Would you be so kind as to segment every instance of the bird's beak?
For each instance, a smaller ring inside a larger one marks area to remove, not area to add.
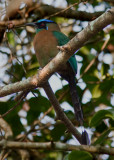
[[[26,26],[30,26],[37,27],[37,24],[34,22],[29,23],[23,24]]]
[[[30,22],[32,23],[26,23],[22,25],[16,26],[14,27],[16,28],[28,26],[31,26],[36,28],[37,26],[38,25],[34,22]]]

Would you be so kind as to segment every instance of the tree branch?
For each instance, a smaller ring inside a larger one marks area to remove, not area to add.
[[[4,130],[5,134],[5,138],[7,139],[11,138],[10,139],[13,137],[13,133],[11,128],[9,124],[2,118],[0,118],[0,128],[2,128]],[[1,116],[1,115],[0,114],[0,116]]]
[[[74,145],[58,142],[41,142],[43,143],[35,142],[19,142],[9,141],[3,140],[1,141],[0,142],[0,147],[8,148],[13,149],[38,149],[53,150],[68,151],[77,150],[91,152],[89,153],[105,154],[114,155],[114,148],[110,148],[98,146],[92,146],[78,145]]]
[[[77,129],[75,128],[71,122],[67,117],[61,108],[59,103],[49,84],[48,82],[46,83],[45,83],[43,87],[51,103],[52,104],[55,111],[57,115],[57,118],[63,122],[67,128],[74,136],[80,143],[82,143],[81,136],[81,135]]]
[[[7,21],[0,21],[0,28],[4,28],[2,29],[8,28],[8,26],[12,24],[16,26],[21,25],[25,23],[26,23],[26,19],[19,19],[21,20],[17,20]],[[10,26],[9,29],[11,28]]]
[[[37,15],[40,15],[40,18],[43,17],[47,16],[51,17],[49,16],[53,17],[50,15],[55,15],[56,17],[56,15],[60,17],[68,18],[72,18],[77,20],[86,21],[91,21],[96,18],[100,16],[100,15],[104,13],[105,12],[98,12],[90,13],[83,11],[77,11],[72,9],[64,10],[66,9],[56,8],[55,7],[48,5],[41,5],[35,9],[35,13],[36,11]]]
[[[12,84],[7,85],[3,87],[1,87],[0,92],[0,97],[1,97],[14,93],[28,89],[31,89],[36,88],[40,86],[46,81],[48,80],[50,76],[60,68],[63,64],[64,63],[69,59],[71,55],[73,55],[75,51],[82,47],[85,43],[85,42],[94,36],[105,27],[110,24],[114,22],[114,8],[112,8],[90,23],[89,23],[87,27],[80,32],[72,39],[65,45],[61,47],[59,47],[61,51],[57,54],[55,58],[53,58],[51,62],[50,62],[41,70],[39,74],[25,80]]]

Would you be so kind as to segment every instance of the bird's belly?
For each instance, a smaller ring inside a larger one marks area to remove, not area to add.
[[[58,52],[57,46],[57,42],[56,38],[51,35],[51,33],[49,33],[45,35],[42,35],[38,33],[35,37],[34,40],[34,47],[36,55],[36,56],[41,67],[44,67],[54,56],[55,58],[55,56]],[[43,38],[41,37],[43,36]]]

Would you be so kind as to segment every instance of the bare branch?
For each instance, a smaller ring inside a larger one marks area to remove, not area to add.
[[[53,150],[68,151],[76,150],[85,151],[92,153],[105,154],[114,155],[114,148],[103,147],[99,146],[95,146],[79,145],[74,145],[58,142],[41,142],[43,143],[35,142],[19,142],[9,141],[3,140],[1,141],[0,142],[0,147],[2,147],[14,149],[38,149]]]
[[[52,17],[52,15],[56,16],[56,15],[61,17],[68,18],[72,18],[77,20],[86,21],[90,21],[98,17],[103,13],[105,12],[98,12],[90,13],[83,11],[78,11],[71,9],[65,10],[67,9],[56,8],[52,6],[46,5],[42,5],[38,6],[35,10],[35,12],[38,13],[36,14],[41,16],[39,17],[46,17],[44,16],[48,17],[47,16],[51,17],[50,16]]]
[[[81,138],[81,134],[79,132],[73,125],[69,119],[67,117],[61,108],[57,99],[56,98],[56,97],[51,88],[48,82],[45,84],[44,83],[44,87],[43,87],[51,103],[52,104],[55,111],[57,115],[57,118],[63,122],[67,128],[75,137],[80,143],[82,142]]]

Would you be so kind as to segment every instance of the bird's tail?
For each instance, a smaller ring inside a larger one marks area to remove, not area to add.
[[[75,76],[71,74],[69,77],[69,84],[70,92],[72,100],[72,101],[74,108],[75,115],[77,120],[80,124],[81,125],[83,125],[83,114],[81,106],[79,99],[79,97],[77,91],[76,85]]]

